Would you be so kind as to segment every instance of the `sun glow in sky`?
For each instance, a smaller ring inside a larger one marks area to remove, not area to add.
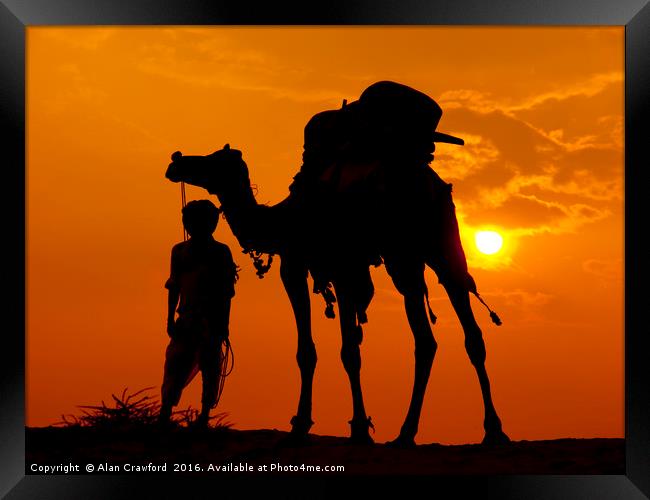
[[[471,299],[487,345],[487,364],[494,400],[506,430],[514,440],[571,437],[623,437],[623,28],[302,27],[28,27],[27,38],[27,426],[45,426],[124,390],[160,386],[165,348],[166,281],[171,247],[182,239],[179,187],[163,178],[172,152],[207,154],[227,144],[243,151],[260,204],[281,202],[301,162],[304,124],[317,112],[340,107],[342,99],[354,100],[372,82],[389,79],[413,86],[436,99],[444,110],[439,130],[465,139],[465,147],[438,143],[433,167],[452,188],[468,265],[482,295],[504,322],[497,328],[481,305]],[[240,429],[273,428],[287,430],[296,409],[299,388],[295,325],[276,262],[268,275],[260,281],[223,219],[214,236],[229,245],[241,271],[231,315],[231,338],[237,361],[218,408]],[[372,269],[375,291],[362,346],[362,380],[366,408],[376,426],[376,441],[395,438],[408,408],[413,376],[413,342],[400,297],[383,267]],[[426,277],[437,322],[433,329],[439,346],[424,403],[417,442],[466,443],[482,440],[483,411],[477,376],[465,352],[462,329],[436,276],[428,269]],[[314,434],[348,435],[352,413],[349,383],[341,364],[339,322],[324,319],[322,298],[312,295],[312,320],[318,359],[314,389]],[[473,236],[490,227],[505,239],[501,250],[489,256],[479,251]],[[199,377],[182,396],[181,407],[199,406]],[[210,197],[204,190],[188,187],[187,200]]]
[[[476,245],[480,252],[487,255],[492,255],[500,251],[503,245],[503,238],[497,231],[478,231],[475,235],[475,239]]]

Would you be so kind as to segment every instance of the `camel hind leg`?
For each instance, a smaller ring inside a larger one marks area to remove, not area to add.
[[[349,379],[352,394],[353,416],[350,422],[351,428],[350,442],[354,444],[374,444],[373,440],[369,433],[369,429],[372,425],[370,419],[367,415],[365,409],[360,379],[361,359],[360,346],[362,339],[362,332],[361,325],[357,323],[357,315],[354,276],[352,272],[348,273],[342,273],[340,277],[333,282],[337,298],[342,340],[341,359]]]
[[[464,330],[465,340],[465,347],[471,362],[476,370],[481,390],[485,410],[484,419],[485,436],[483,440],[483,444],[502,444],[511,441],[502,429],[502,424],[493,403],[489,379],[485,365],[486,353],[485,343],[482,337],[482,333],[476,321],[470,304],[469,293],[465,287],[448,282],[443,284]]]
[[[427,385],[437,349],[437,344],[434,337],[425,306],[424,264],[415,258],[402,260],[386,259],[386,268],[398,291],[404,297],[404,304],[408,322],[414,338],[415,350],[414,354],[415,360],[414,379],[411,398],[406,417],[397,438],[387,444],[394,447],[410,447],[415,445],[414,439],[418,431],[420,417]]]

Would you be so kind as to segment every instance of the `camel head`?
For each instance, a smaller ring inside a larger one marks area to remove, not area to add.
[[[173,182],[184,182],[188,184],[204,188],[210,193],[218,196],[226,190],[240,188],[244,185],[243,182],[249,182],[247,165],[243,160],[241,151],[231,148],[227,143],[224,148],[206,156],[184,156],[179,150],[171,155],[172,162],[168,166],[165,177]]]

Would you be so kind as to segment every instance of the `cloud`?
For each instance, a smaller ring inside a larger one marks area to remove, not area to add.
[[[615,83],[619,89],[623,79],[623,71],[612,72],[595,74],[584,80],[569,85],[533,95],[516,102],[504,97],[497,99],[490,93],[474,89],[466,89],[450,90],[442,93],[438,100],[443,109],[469,109],[482,113],[488,113],[496,111],[500,111],[508,115],[512,115],[544,106],[551,102],[558,102],[577,97],[591,98],[602,92],[611,85]]]
[[[66,63],[54,67],[51,72],[52,80],[56,83],[42,87],[37,91],[32,90],[29,96],[38,95],[31,103],[40,109],[53,114],[66,114],[72,111],[77,112],[91,107],[96,108],[106,102],[108,96],[107,92],[91,82],[87,75],[83,72],[78,64],[72,63]]]
[[[50,41],[60,43],[72,48],[79,49],[86,51],[95,51],[106,44],[112,37],[118,33],[117,28],[95,27],[79,27],[75,29],[58,29],[49,27],[42,29],[35,27],[28,30],[29,36],[43,37]]]
[[[622,259],[605,260],[599,259],[588,259],[582,263],[582,270],[586,273],[600,278],[605,282],[610,282],[619,281],[622,277],[624,272]]]
[[[569,151],[555,160],[552,164],[557,170],[554,177],[556,182],[561,184],[570,181],[577,181],[581,183],[612,181],[617,180],[622,182],[623,176],[623,169],[624,157],[622,151],[618,151],[611,149],[603,149],[595,147],[586,147],[581,149]]]
[[[456,90],[449,90],[442,93],[437,100],[443,110],[466,109],[482,113],[488,113],[503,109],[507,103],[496,101],[489,93],[482,91],[470,89],[460,89]]]
[[[612,84],[616,84],[620,85],[623,81],[623,73],[617,71],[607,73],[594,75],[587,79],[574,84],[546,92],[530,98],[516,105],[509,107],[508,112],[512,113],[514,112],[536,108],[546,104],[550,101],[562,101],[579,96],[588,98],[593,97],[600,93]]]
[[[519,171],[529,173],[543,171],[553,156],[561,153],[561,147],[522,120],[498,110],[485,113],[466,108],[452,110],[444,115],[444,125],[446,130],[450,130],[462,136],[467,135],[484,137],[498,152],[499,161],[505,166],[510,165],[515,165]],[[511,166],[507,169],[512,170]]]
[[[544,201],[532,196],[527,196],[516,194],[509,197],[497,206],[476,210],[466,217],[465,221],[472,226],[479,226],[497,221],[502,225],[511,229],[517,229],[548,226],[567,216],[566,210],[559,204]]]
[[[443,93],[442,99],[445,112],[441,125],[456,135],[470,139],[461,152],[446,145],[432,166],[447,180],[459,180],[455,184],[456,204],[468,226],[499,225],[517,235],[574,232],[584,225],[604,219],[620,208],[623,192],[622,115],[617,115],[622,76],[615,72],[596,75],[574,84],[544,92],[516,103],[498,100],[488,93],[468,89]]]
[[[623,138],[623,123],[624,91],[620,81],[614,81],[605,86],[600,93],[592,95],[575,95],[562,100],[545,101],[543,105],[515,112],[513,115],[529,123],[556,143],[568,151],[581,149],[587,147],[606,149],[622,150]]]
[[[209,31],[197,32],[185,30],[171,34],[172,41],[162,40],[158,43],[141,46],[134,65],[138,71],[176,81],[189,86],[209,88],[218,88],[265,94],[273,99],[286,99],[301,103],[308,102],[339,102],[346,93],[331,86],[317,85],[304,85],[305,80],[314,79],[313,71],[301,66],[291,65],[261,47],[252,48],[244,46],[224,33]]]
[[[504,291],[499,289],[488,293],[482,293],[487,297],[493,297],[503,299],[505,305],[525,308],[526,307],[533,307],[537,308],[549,304],[554,298],[554,295],[540,292],[531,292],[521,289],[517,289],[509,291]]]
[[[480,293],[495,311],[496,310],[504,322],[508,324],[515,324],[512,322],[517,322],[524,323],[528,325],[532,323],[547,323],[549,320],[548,312],[556,300],[556,296],[552,294],[536,291],[533,292],[519,288],[512,290],[508,290],[498,289]]]
[[[436,169],[443,178],[450,179],[457,179],[461,180],[486,168],[497,160],[500,155],[499,151],[490,140],[479,135],[464,133],[463,136],[465,143],[465,147],[451,146],[445,145],[442,153],[436,153],[437,160]]]
[[[230,71],[226,68],[210,70],[195,71],[191,68],[184,69],[180,67],[174,67],[158,61],[149,60],[138,63],[138,69],[143,72],[180,82],[192,86],[211,88],[217,87],[234,90],[263,93],[274,99],[287,99],[299,102],[324,102],[333,101],[337,102],[340,100],[341,92],[329,89],[316,89],[305,91],[301,89],[278,85],[260,83],[264,80],[251,75],[247,76],[235,71]]]

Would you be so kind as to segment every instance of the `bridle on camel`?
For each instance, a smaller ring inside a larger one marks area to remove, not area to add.
[[[219,356],[221,357],[219,380],[218,383],[215,405],[217,405],[221,397],[225,384],[226,377],[231,374],[234,368],[235,359],[233,350],[228,336],[227,335],[223,341],[222,339]],[[180,184],[182,209],[186,208],[187,202],[185,184],[185,182],[181,180]],[[183,241],[188,241],[188,234],[183,224]],[[221,213],[220,208],[218,213]]]

